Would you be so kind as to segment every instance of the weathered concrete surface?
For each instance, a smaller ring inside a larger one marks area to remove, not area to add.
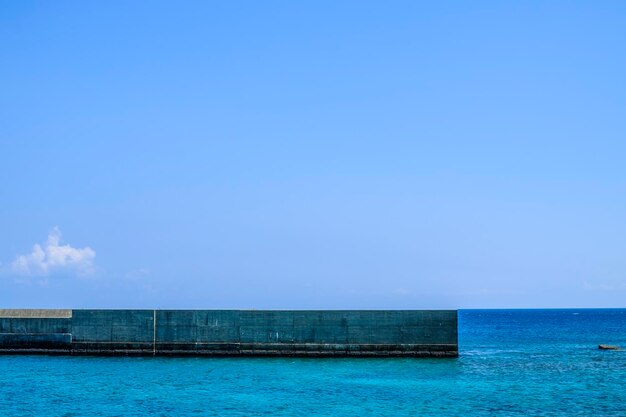
[[[153,354],[154,346],[154,310],[74,310],[72,320],[72,353],[113,354],[131,354],[138,355]]]
[[[30,352],[59,353],[69,353],[71,349],[71,310],[13,310],[1,309],[0,314],[0,353],[6,352],[10,353],[26,351]]]
[[[72,310],[68,309],[0,309],[0,318],[72,318]]]
[[[5,319],[0,313],[0,353],[53,353],[121,355],[298,356],[386,356],[453,357],[458,355],[457,324],[457,311],[439,311],[400,310],[382,311],[266,311],[244,310],[95,310],[49,311],[45,313],[31,313],[12,309]]]

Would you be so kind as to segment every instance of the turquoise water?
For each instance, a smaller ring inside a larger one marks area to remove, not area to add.
[[[626,310],[494,310],[459,312],[460,357],[456,359],[294,359],[124,358],[21,356],[0,356],[0,416],[256,416],[265,415],[288,416],[436,416],[447,415],[558,416],[571,415],[626,416],[626,351],[601,351],[596,348],[599,343],[626,345]]]

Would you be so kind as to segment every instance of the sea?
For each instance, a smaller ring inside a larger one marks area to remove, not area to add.
[[[452,359],[307,359],[285,358],[157,358],[30,356],[0,356],[0,416],[395,416],[626,416],[626,351],[598,350],[599,343],[626,346],[626,309],[568,309],[561,310],[459,310],[459,357]]]

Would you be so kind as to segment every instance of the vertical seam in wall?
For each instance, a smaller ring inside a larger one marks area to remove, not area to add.
[[[242,340],[241,331],[241,311],[236,311],[235,315],[236,319],[237,329],[237,333],[238,337],[236,341],[237,343],[238,349],[238,353],[241,354],[241,338]]]
[[[157,355],[156,354],[156,310],[153,310],[153,356]]]

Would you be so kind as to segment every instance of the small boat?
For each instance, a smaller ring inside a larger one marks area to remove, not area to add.
[[[620,348],[619,346],[611,345],[600,344],[598,347],[598,349],[603,350],[620,350]]]

